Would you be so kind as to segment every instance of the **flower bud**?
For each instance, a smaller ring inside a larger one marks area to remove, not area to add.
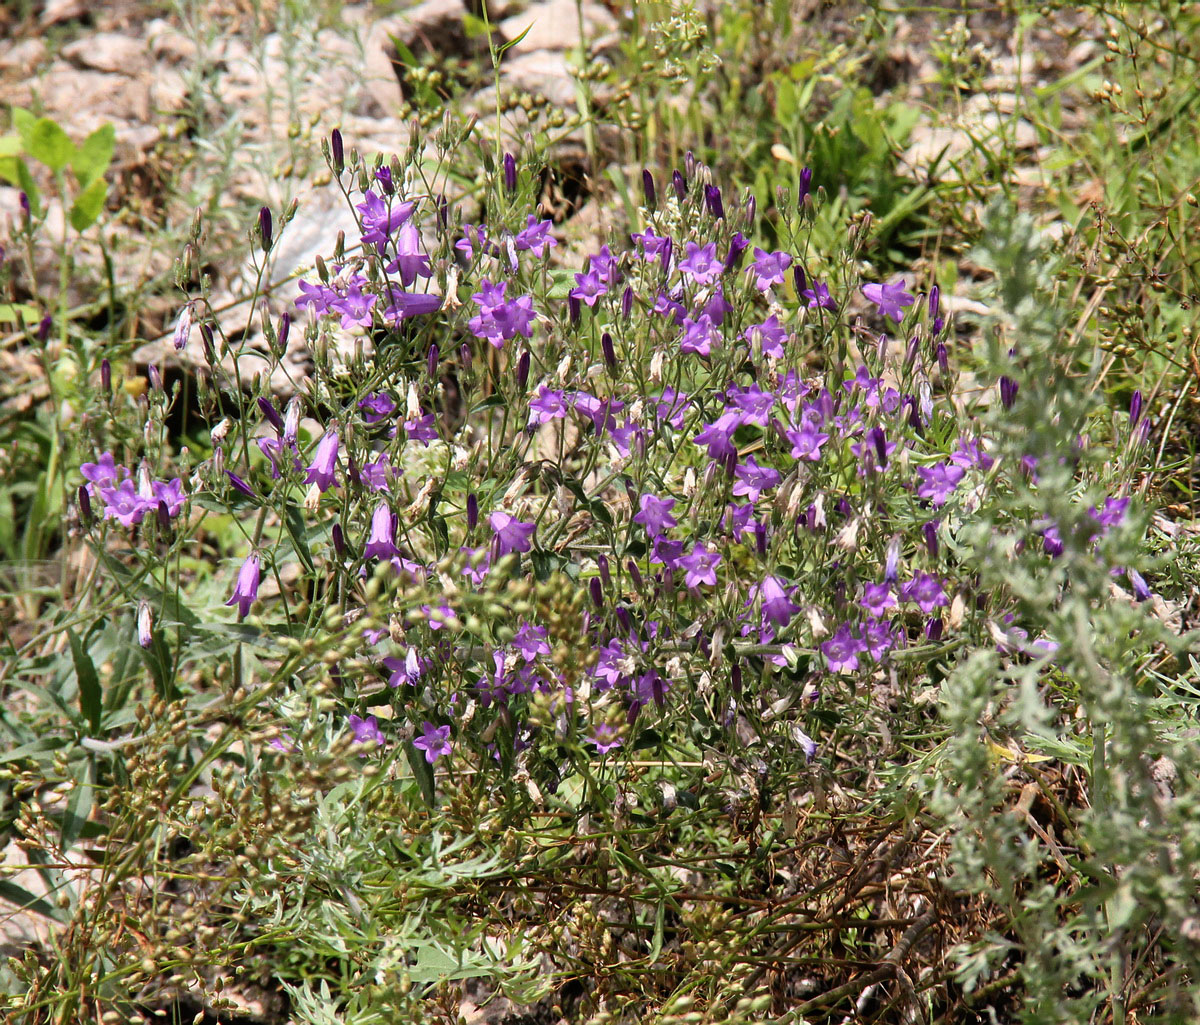
[[[262,206],[259,212],[259,224],[260,228],[262,249],[264,253],[269,252],[272,244],[272,216],[268,207]]]
[[[1002,375],[999,382],[999,386],[1001,401],[1005,410],[1011,409],[1015,402],[1019,387],[1018,383],[1012,379]]]
[[[334,128],[331,133],[331,145],[333,170],[336,175],[340,175],[345,167],[343,140],[339,129]]]
[[[472,492],[467,495],[466,506],[467,524],[469,530],[473,530],[477,525],[479,516],[478,499],[476,494]]]
[[[517,379],[518,389],[523,391],[527,385],[530,366],[530,354],[529,350],[524,350],[518,360],[517,371]]]
[[[276,347],[276,351],[279,356],[283,356],[287,351],[287,347],[290,331],[291,318],[289,312],[284,312],[281,316],[277,336]]]
[[[943,377],[949,377],[950,371],[947,346],[943,343],[939,343],[935,351],[938,364]]]
[[[161,392],[163,388],[163,383],[161,373],[157,365],[151,364],[148,368],[148,375],[151,388],[155,391]]]
[[[611,587],[611,578],[608,558],[602,554],[598,556],[597,563],[601,579],[605,587]]]
[[[684,163],[684,167],[687,178],[690,180],[695,177],[697,166],[697,162],[693,152],[689,149],[685,154]]]
[[[938,527],[938,520],[933,520],[924,524],[922,529],[928,552],[932,558],[937,558],[939,549],[937,533]]]
[[[81,485],[78,490],[77,496],[81,520],[85,527],[90,526],[92,519],[92,510],[90,496],[87,485]]]
[[[704,188],[704,194],[706,206],[715,219],[719,220],[724,219],[724,214],[723,203],[719,187],[714,185],[706,185]]]
[[[138,603],[137,621],[138,643],[143,649],[147,649],[151,646],[153,639],[153,617],[149,604],[143,600]]]
[[[44,344],[47,340],[53,325],[53,320],[50,315],[46,315],[40,320],[37,332],[37,339],[39,343]]]
[[[807,288],[807,284],[805,272],[801,266],[798,264],[793,267],[793,279],[794,285],[798,299],[802,298],[802,294]]]
[[[106,358],[102,358],[100,367],[101,388],[106,399],[111,396],[111,366],[110,361]]]
[[[799,177],[797,195],[797,205],[802,207],[809,195],[811,187],[812,169],[807,166],[801,170]]]
[[[610,370],[616,370],[617,366],[617,360],[612,338],[610,333],[604,332],[601,337],[601,346],[604,359]]]
[[[634,295],[632,287],[627,285],[622,295],[621,306],[621,312],[622,318],[628,320],[631,314]]]
[[[642,182],[644,198],[646,207],[651,210],[656,210],[656,191],[654,179],[652,173],[647,169],[643,169],[642,174]]]
[[[344,534],[340,523],[334,523],[331,529],[331,541],[336,554],[340,558],[344,557],[345,553],[345,545]]]
[[[436,343],[432,343],[427,353],[427,372],[429,377],[433,380],[437,379],[440,357],[440,351],[439,347]]]
[[[573,326],[579,325],[581,314],[581,302],[576,296],[568,296],[569,323]]]
[[[514,193],[517,188],[517,171],[515,157],[510,153],[505,153],[503,159],[503,171],[505,187],[509,193]]]
[[[594,605],[599,609],[603,609],[603,589],[601,581],[598,577],[592,577],[589,582],[589,594]]]
[[[156,513],[160,529],[165,531],[169,529],[171,519],[168,507],[165,501],[160,499],[157,504]]]
[[[619,606],[616,610],[615,614],[619,624],[628,635],[633,633],[632,622],[628,610],[623,606]]]
[[[1135,390],[1131,399],[1129,412],[1131,429],[1136,427],[1140,419],[1143,408],[1143,397],[1140,390]]]
[[[642,590],[644,585],[636,560],[630,558],[627,564],[631,578],[636,589]]]
[[[681,203],[685,200],[687,193],[686,183],[682,174],[678,170],[674,170],[672,177],[672,184],[679,202]]]

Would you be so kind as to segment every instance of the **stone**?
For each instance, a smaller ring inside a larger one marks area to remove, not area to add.
[[[62,48],[61,55],[79,66],[111,74],[135,75],[149,72],[152,53],[147,43],[123,34],[111,32],[100,32],[78,39]]]
[[[595,44],[617,30],[617,21],[609,11],[598,3],[584,2],[580,10],[575,0],[547,0],[547,2],[533,4],[523,12],[504,19],[500,25],[500,31],[506,41],[517,40],[523,33],[528,32],[506,52],[514,56],[541,50],[561,50],[577,48],[580,43],[580,23],[582,15],[583,35],[585,44]]]
[[[400,39],[416,56],[431,53],[448,56],[461,55],[471,52],[476,45],[466,33],[464,17],[468,12],[463,0],[427,0],[399,14],[376,21],[370,28],[365,45],[367,87],[385,113],[393,113],[402,101],[399,80],[395,69],[396,51],[392,38]]]
[[[562,51],[540,50],[521,54],[512,59],[505,60],[502,66],[503,81],[515,90],[543,97],[553,106],[568,110],[574,110],[577,103],[576,84],[572,68]]]
[[[83,0],[47,0],[39,20],[44,27],[71,20],[82,19],[88,12],[88,4]]]
[[[42,38],[30,38],[16,42],[0,44],[0,70],[13,71],[20,75],[30,75],[47,57],[47,46]]]

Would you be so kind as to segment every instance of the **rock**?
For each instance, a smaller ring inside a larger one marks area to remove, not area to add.
[[[399,14],[376,21],[369,30],[366,41],[366,84],[379,106],[387,113],[393,113],[403,100],[395,65],[398,59],[392,39],[397,38],[417,56],[430,52],[444,55],[464,53],[469,45],[464,25],[464,16],[467,12],[464,0],[428,0]]]
[[[146,27],[146,35],[152,57],[157,61],[163,61],[174,64],[191,63],[197,59],[198,53],[195,41],[162,18],[151,21]],[[156,69],[160,74],[162,69]]]
[[[539,50],[521,54],[512,59],[505,60],[502,66],[503,80],[518,91],[544,97],[553,106],[572,111],[577,105],[576,84],[572,68],[561,51]]]
[[[30,38],[17,42],[7,43],[0,45],[0,70],[13,71],[20,75],[30,75],[47,57],[47,46],[42,38]]]
[[[83,67],[112,74],[135,75],[147,72],[150,68],[151,51],[147,43],[119,33],[103,32],[81,38],[63,47],[61,53],[63,57]]]
[[[71,20],[82,19],[88,12],[88,4],[83,0],[46,0],[40,19],[42,26],[48,26]]]
[[[87,113],[102,121],[115,119],[149,122],[151,112],[149,86],[147,81],[120,75],[78,69],[68,62],[59,60],[55,62],[43,77],[24,84],[13,93],[23,93],[23,100],[13,96],[11,101],[27,107],[34,93],[40,96],[47,115],[53,117],[66,127],[70,134],[76,134],[74,126],[83,106]]]
[[[580,11],[575,0],[548,0],[542,3],[533,4],[523,12],[505,19],[500,25],[500,32],[507,41],[517,40],[527,30],[527,34],[506,52],[515,56],[541,50],[563,50],[578,47],[580,43],[580,22],[582,13],[583,36],[585,44],[596,44],[605,36],[616,31],[617,23],[612,14],[598,3],[584,2]]]
[[[1016,149],[1033,149],[1038,143],[1037,131],[1029,121],[989,109],[966,114],[961,118],[957,126],[941,127],[918,125],[912,131],[908,148],[902,158],[901,163],[911,173],[926,173],[936,161],[940,167],[954,163],[974,153],[978,145],[986,149],[993,147],[1002,135],[1011,133]]]

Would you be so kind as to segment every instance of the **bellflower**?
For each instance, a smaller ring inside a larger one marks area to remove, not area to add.
[[[395,517],[386,502],[380,502],[373,513],[369,538],[364,550],[364,558],[389,559],[400,554],[394,542],[396,527]]]
[[[714,347],[720,347],[721,338],[712,318],[706,314],[702,314],[698,319],[686,318],[683,322],[683,335],[680,341],[680,352],[693,353],[705,356],[710,355]]]
[[[922,481],[917,490],[918,497],[930,500],[934,507],[939,507],[945,504],[965,475],[965,471],[959,466],[947,463],[940,463],[930,467],[918,467],[917,472]]]
[[[233,593],[225,605],[230,606],[237,605],[239,621],[245,617],[257,596],[260,583],[260,561],[257,554],[251,553],[243,563],[238,574]]]
[[[925,572],[920,572],[911,580],[900,588],[899,595],[902,600],[915,602],[924,614],[929,615],[937,608],[946,605],[946,597],[942,583],[937,577]]]
[[[830,672],[855,672],[858,668],[858,655],[866,650],[866,645],[852,634],[849,624],[843,623],[834,633],[831,638],[820,645],[821,651],[825,658]]]
[[[437,759],[452,752],[452,745],[449,740],[450,726],[446,725],[435,727],[428,721],[424,721],[422,727],[423,735],[413,740],[413,747],[423,751],[426,761],[431,765],[435,763]]]
[[[697,543],[688,555],[681,557],[678,561],[678,565],[686,571],[685,584],[688,588],[695,588],[703,583],[713,587],[717,583],[715,570],[722,560],[721,555],[708,549],[703,543]]]
[[[689,241],[685,245],[685,257],[677,263],[679,271],[699,286],[713,282],[723,269],[723,262],[717,259],[715,255],[716,243],[711,243],[701,246]]]
[[[772,286],[782,284],[787,270],[793,262],[792,257],[784,252],[768,252],[755,246],[753,265],[747,269],[747,274],[753,277],[756,288],[761,292],[767,292]]]
[[[385,272],[390,274],[399,273],[403,286],[410,287],[420,277],[427,278],[431,276],[430,261],[429,257],[421,251],[421,235],[415,224],[407,222],[399,230],[396,243],[396,258],[386,266]]]
[[[500,511],[489,514],[488,521],[495,535],[498,559],[512,552],[528,552],[531,547],[531,538],[535,529],[535,524],[520,521],[508,514]]]
[[[633,521],[643,525],[650,536],[655,537],[663,534],[666,530],[677,526],[677,522],[670,511],[677,502],[674,498],[660,499],[650,494],[642,494],[639,499],[639,512],[633,516]]]
[[[308,466],[304,483],[317,485],[322,492],[336,486],[336,469],[339,446],[339,436],[337,430],[328,430],[322,437],[318,445],[313,462]]]
[[[385,738],[377,723],[376,716],[370,716],[363,718],[355,714],[351,714],[348,719],[348,724],[353,732],[354,743],[359,744],[373,743],[379,745],[385,743]]]
[[[788,337],[786,330],[780,325],[777,315],[772,314],[765,320],[757,324],[752,324],[743,332],[742,337],[751,345],[757,344],[761,350],[763,354],[775,359],[781,359],[784,355],[784,345]]]
[[[763,624],[773,623],[780,627],[785,627],[800,607],[789,600],[787,588],[780,578],[773,576],[766,576],[761,583],[751,588],[751,595],[746,605],[751,606],[757,598],[760,602]]]
[[[904,317],[903,310],[915,303],[915,296],[905,290],[905,282],[902,280],[897,283],[889,284],[870,284],[863,286],[862,290],[867,299],[875,304],[881,315],[889,317],[897,324],[901,323]]]
[[[760,466],[754,456],[749,456],[744,465],[739,465],[735,470],[735,482],[732,489],[733,496],[745,496],[750,503],[757,502],[762,492],[778,485],[781,479],[780,473],[772,468]]]

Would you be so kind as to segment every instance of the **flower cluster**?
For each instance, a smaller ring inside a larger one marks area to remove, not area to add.
[[[178,477],[167,481],[152,480],[145,468],[140,469],[135,482],[129,468],[115,462],[112,452],[104,452],[95,462],[82,464],[80,471],[87,482],[84,489],[90,500],[97,500],[103,505],[103,518],[115,520],[125,527],[133,527],[140,523],[147,514],[156,514],[164,524],[178,516],[183,509],[187,496]]]

